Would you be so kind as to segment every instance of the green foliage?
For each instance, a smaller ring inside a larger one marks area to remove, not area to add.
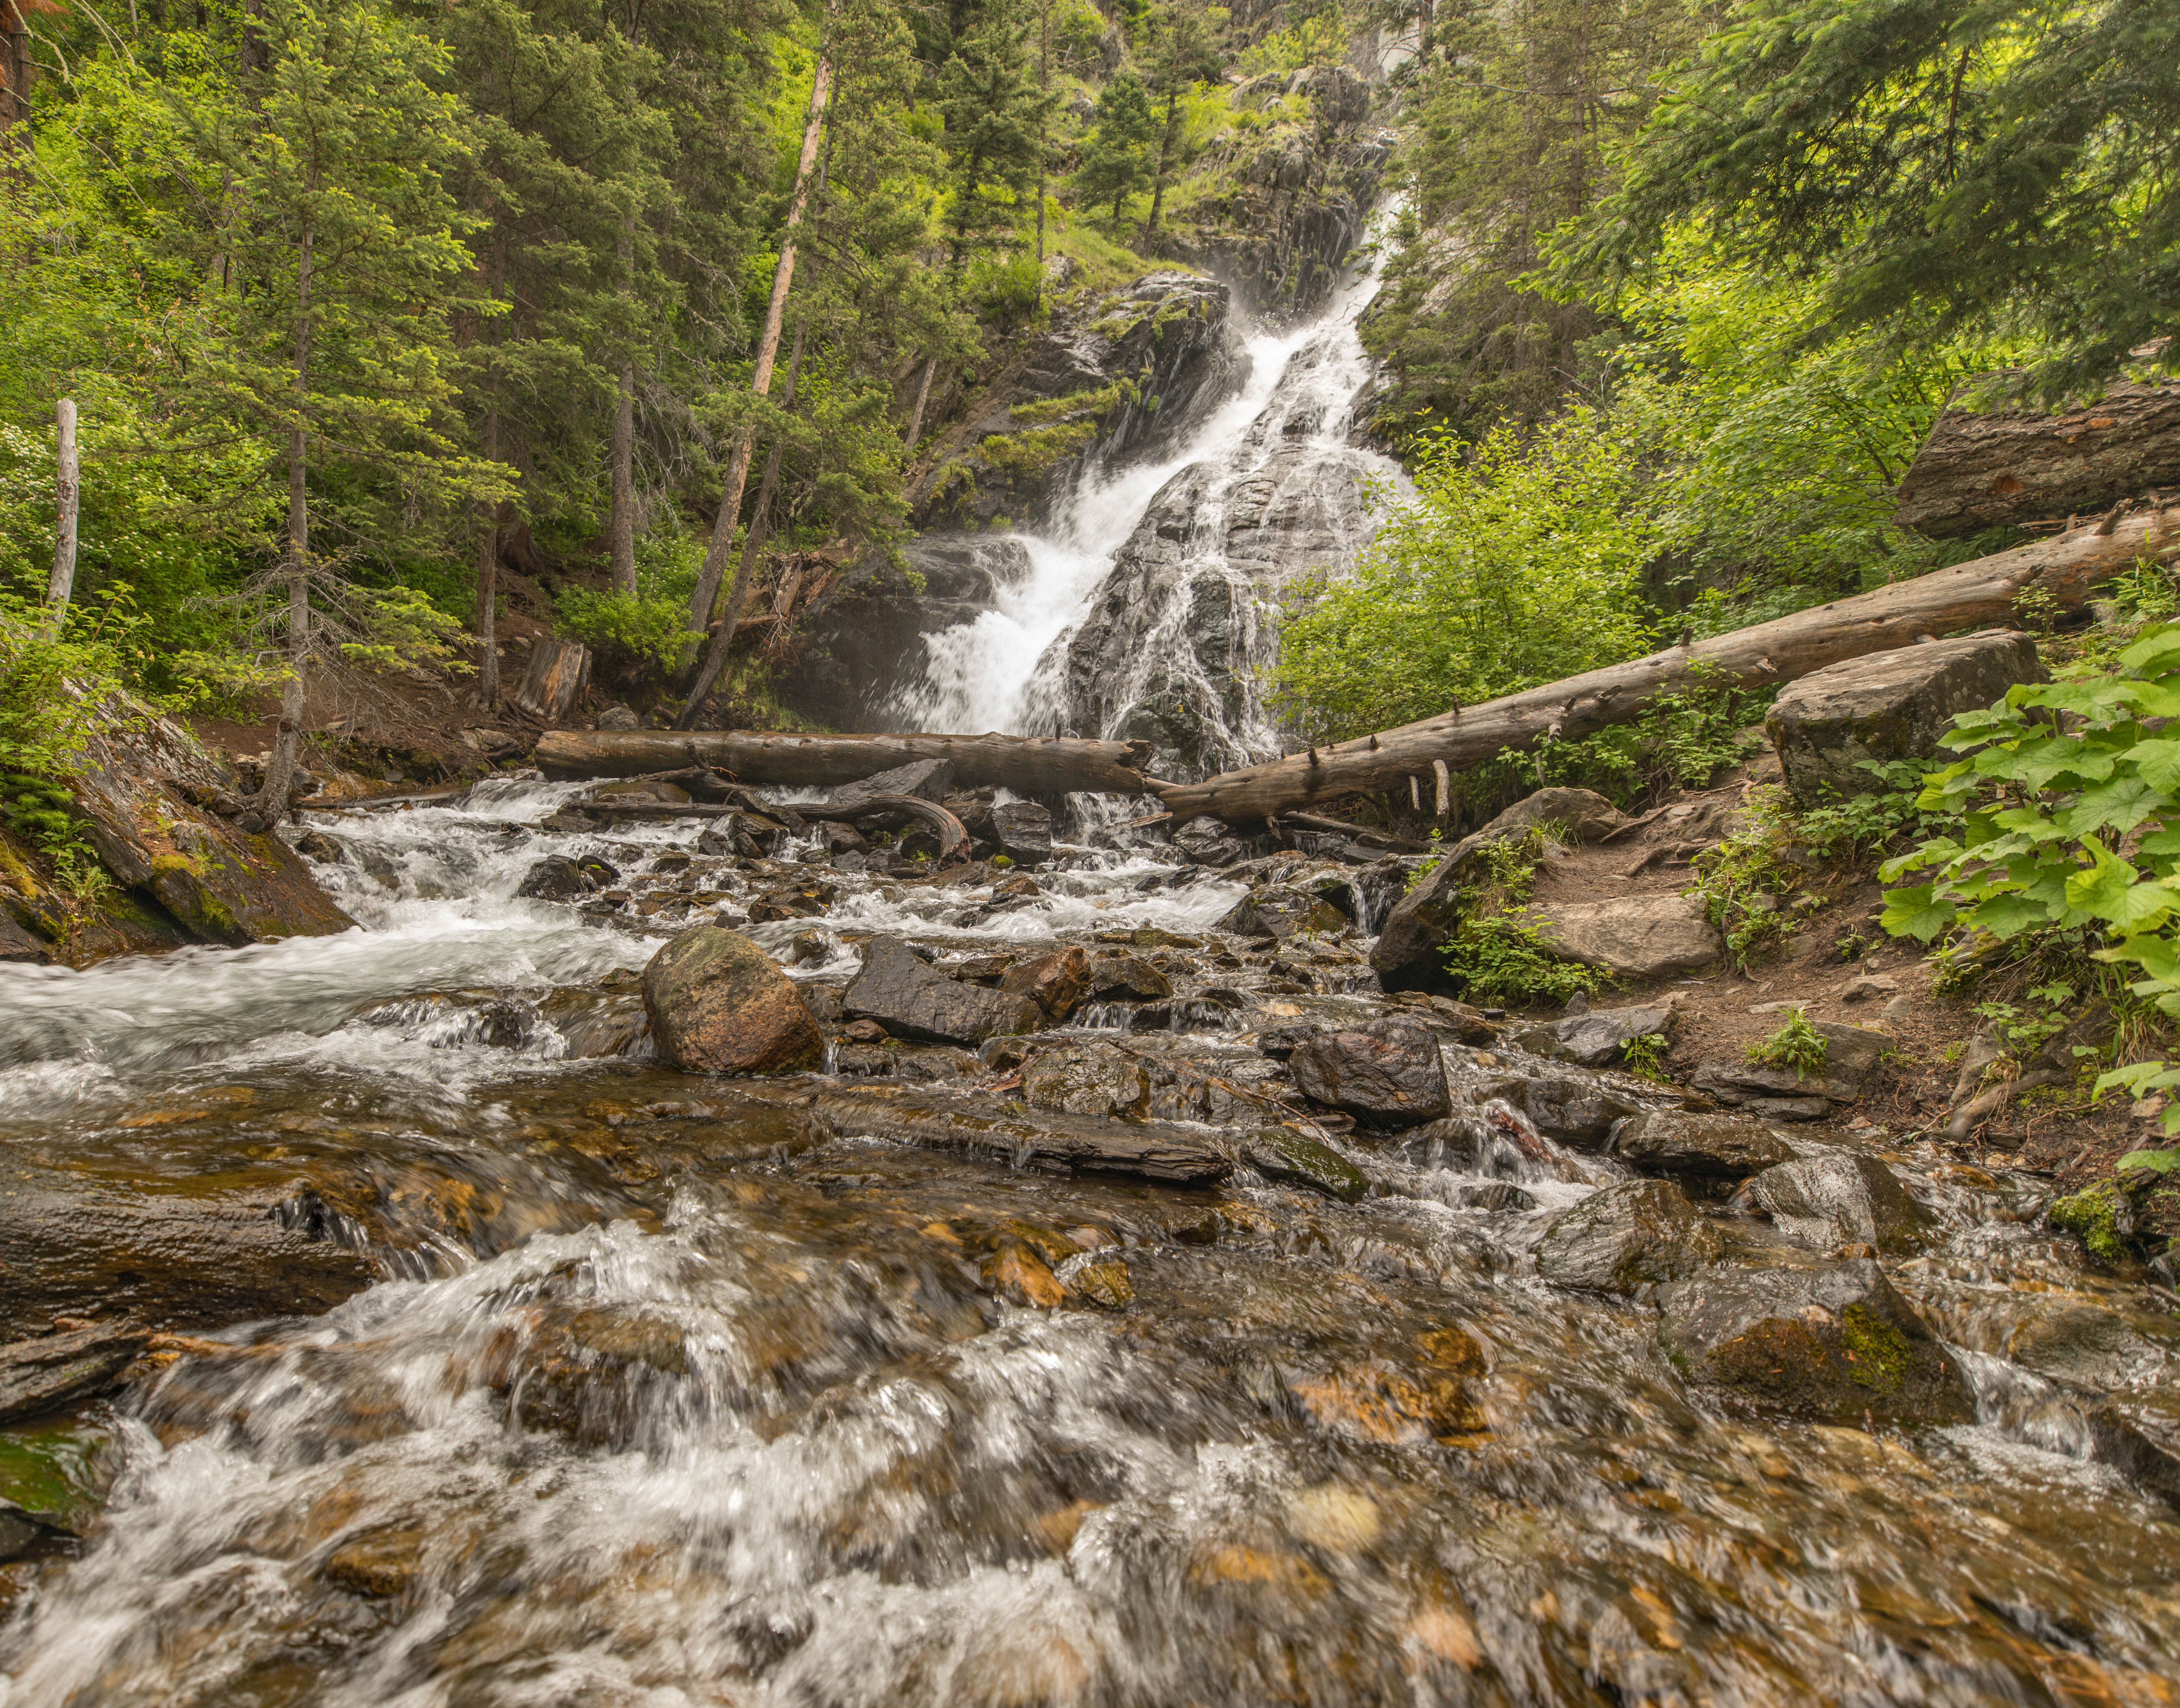
[[[1339,64],[1346,59],[1350,50],[1350,33],[1336,14],[1319,13],[1302,18],[1294,26],[1269,33],[1239,55],[1239,68],[1248,76],[1291,73],[1296,70]]]
[[[1594,969],[1555,957],[1524,909],[1474,915],[1463,920],[1445,947],[1444,957],[1448,973],[1459,983],[1467,999],[1489,1006],[1524,1006],[1566,1002],[1576,994],[1595,990],[1601,977]]]
[[[41,607],[0,590],[0,770],[52,783],[68,776],[102,718],[112,713],[126,664],[131,625],[125,604],[117,598],[98,607],[73,606],[60,634],[54,634]]]
[[[2051,1225],[2078,1236],[2092,1254],[2108,1264],[2125,1262],[2129,1254],[2126,1236],[2130,1221],[2129,1207],[2113,1185],[2100,1182],[2076,1193],[2054,1199],[2046,1213]]]
[[[570,635],[597,650],[608,663],[625,668],[650,659],[666,670],[679,664],[685,640],[686,604],[701,568],[704,548],[702,540],[673,529],[647,534],[637,542],[637,590],[633,594],[575,587],[562,587],[555,596],[562,628]]]
[[[1915,761],[1865,761],[1858,768],[1870,774],[1879,787],[1842,800],[1834,794],[1829,801],[1800,813],[1797,828],[1800,837],[1811,849],[1838,860],[1881,851],[1909,835],[1925,837],[1937,834],[1948,820],[1921,806],[1925,765]]]
[[[2047,396],[2106,380],[2138,345],[2166,334],[2180,282],[2180,203],[2171,195],[2171,157],[2180,140],[2180,13],[2138,0],[1751,0],[1712,41],[1698,69],[1632,151],[1626,187],[1589,216],[1574,254],[1591,275],[1645,266],[1677,222],[1705,222],[1725,251],[1817,283],[1829,333],[1875,326],[1903,347],[1964,332],[2026,330],[2045,346],[2030,377]]]
[[[1693,857],[1696,882],[1684,893],[1698,901],[1707,920],[1724,935],[1729,964],[1745,970],[1753,956],[1782,943],[1792,931],[1793,917],[1781,898],[1799,885],[1803,873],[1783,857],[1789,843],[1787,826],[1788,803],[1784,789],[1772,787],[1749,791],[1744,804],[1750,820],[1747,825]]]
[[[1823,1034],[1814,1027],[1802,1007],[1790,1008],[1783,1025],[1766,1038],[1747,1047],[1746,1059],[1753,1065],[1792,1069],[1798,1080],[1822,1076],[1827,1059],[1828,1044]]]
[[[1663,1066],[1671,1042],[1664,1033],[1649,1033],[1628,1040],[1623,1048],[1622,1064],[1628,1072],[1639,1077],[1660,1084],[1671,1083],[1671,1077]]]
[[[1150,185],[1149,152],[1159,129],[1148,89],[1137,72],[1123,68],[1101,91],[1097,100],[1095,129],[1084,145],[1075,181],[1078,192],[1092,205],[1110,203],[1115,223],[1122,219],[1126,202]]]
[[[1611,663],[1642,651],[1648,641],[1638,579],[1654,546],[1654,533],[1627,509],[1638,475],[1632,459],[1592,410],[1578,410],[1526,444],[1502,427],[1471,447],[1445,431],[1422,438],[1413,499],[1392,504],[1354,577],[1302,593],[1284,633],[1275,701],[1315,738],[1334,741],[1392,726]]]

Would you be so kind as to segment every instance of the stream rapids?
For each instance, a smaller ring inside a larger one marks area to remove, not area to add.
[[[905,1087],[972,1114],[1022,1116],[1006,1063],[939,1046],[840,1048],[829,1073],[740,1083],[670,1073],[651,1061],[633,977],[674,928],[747,920],[753,899],[794,882],[832,886],[821,912],[743,925],[813,995],[845,983],[872,934],[901,936],[947,967],[972,955],[1115,942],[1164,967],[1173,1000],[1097,1005],[1039,1046],[1126,1048],[1248,1094],[1271,1094],[1269,1028],[1385,1011],[1368,972],[1368,890],[1349,882],[1345,928],[1265,947],[1216,928],[1256,871],[1192,867],[1172,847],[1060,845],[1032,895],[994,896],[994,874],[832,870],[812,842],[761,859],[704,852],[696,819],[597,832],[540,829],[576,785],[493,780],[454,802],[311,816],[322,880],[365,928],[342,936],[64,970],[11,968],[0,985],[0,1148],[23,1171],[138,1194],[256,1202],[368,1270],[341,1303],[170,1336],[113,1400],[9,1433],[65,1436],[98,1510],[79,1539],[15,1568],[0,1647],[3,1705],[800,1705],[2170,1703],[2180,1642],[2180,1526],[2172,1510],[2066,1429],[2054,1384],[1997,1355],[2018,1312],[2056,1295],[2108,1305],[2114,1290],[2036,1223],[2034,1182],[1962,1167],[1928,1144],[1887,1154],[1935,1231],[1886,1270],[1942,1335],[1975,1392],[1974,1419],[1927,1430],[1819,1425],[1739,1408],[1689,1380],[1660,1351],[1651,1300],[1549,1285],[1534,1252],[1553,1216],[1627,1173],[1598,1147],[1445,1147],[1335,1129],[1330,1140],[1369,1181],[1352,1204],[1239,1170],[1189,1187],[907,1143],[857,1117],[856,1097]],[[518,898],[524,873],[552,853],[609,861],[625,900],[569,904]],[[1130,1298],[1024,1300],[1005,1264],[1027,1251],[1065,1286],[1089,1262],[1123,1270]],[[1566,1075],[1512,1045],[1441,1047],[1462,1107],[1493,1069]],[[1337,860],[1291,855],[1272,872],[1339,899]],[[1668,1104],[1662,1088],[1593,1074],[1617,1096]],[[1246,1121],[1234,1105],[1194,1109],[1214,1132]]]

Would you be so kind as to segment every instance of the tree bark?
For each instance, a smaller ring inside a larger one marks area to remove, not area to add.
[[[1663,652],[1297,757],[1227,773],[1199,783],[1161,785],[1158,792],[1176,824],[1203,815],[1251,820],[1416,778],[1440,761],[1456,769],[1484,763],[1508,750],[1523,751],[1542,740],[1572,741],[1639,716],[1656,696],[1704,666],[1703,681],[1720,686],[1776,686],[1842,660],[1913,645],[1919,636],[2015,621],[2017,601],[2040,588],[2064,607],[2079,604],[2093,588],[2143,555],[2180,548],[2180,508],[2096,525],[1694,644]]]
[[[653,731],[610,732],[553,730],[540,736],[535,761],[548,777],[557,780],[644,776],[693,764],[710,767],[751,785],[831,786],[848,783],[922,759],[946,759],[959,786],[992,785],[1032,796],[1079,791],[1141,794],[1157,785],[1140,769],[1151,750],[1149,742],[930,734],[816,736],[744,731],[680,733]]]
[[[512,507],[505,502],[483,506],[476,574],[476,626],[481,653],[479,697],[485,709],[496,709],[498,699],[496,614],[498,540]],[[481,448],[484,461],[496,463],[499,452],[498,374],[491,372],[492,392],[481,430]],[[487,294],[497,301],[505,280],[505,241],[504,230],[496,219],[488,252]],[[498,344],[498,335],[489,323],[482,329],[488,348]]]
[[[2056,415],[2036,411],[1971,412],[1949,410],[1939,418],[1900,482],[1895,521],[1930,537],[1958,537],[1992,526],[2103,513],[2113,504],[2180,482],[2180,381],[2118,384],[2092,406]]]
[[[47,598],[49,626],[55,634],[62,628],[71,598],[78,547],[80,480],[77,436],[77,406],[73,399],[63,398],[57,403],[57,512],[55,549]]]
[[[638,591],[634,556],[633,440],[634,366],[631,356],[625,351],[619,366],[615,408],[611,433],[610,578],[615,591],[631,597]],[[632,267],[632,235],[625,228],[619,245],[625,295],[628,294],[628,278]]]
[[[806,128],[763,332],[759,344],[751,387],[752,397],[763,398],[768,392],[796,259],[796,230],[801,220],[823,129],[834,72],[829,56],[822,50],[816,68]],[[690,626],[693,634],[702,636],[709,622],[735,533],[754,445],[754,424],[746,424],[736,434],[729,472],[712,538],[690,607]]]
[[[311,303],[313,278],[314,234],[307,229],[301,237],[298,256],[298,291],[294,348],[294,409],[288,447],[289,512],[286,548],[288,675],[283,685],[281,712],[272,758],[267,768],[255,813],[269,828],[284,816],[296,763],[306,697],[310,627],[309,588],[310,539],[307,495],[307,410],[312,329]]]
[[[775,435],[728,602],[728,609],[707,651],[702,665],[676,720],[676,728],[691,729],[705,699],[723,669],[737,628],[755,564],[762,551],[768,532],[768,517],[784,458],[784,433]],[[806,321],[798,325],[783,396],[783,410],[793,410],[806,332]]]
[[[935,370],[937,358],[935,354],[927,357],[922,366],[904,440],[904,455],[912,453],[921,433],[922,421]]]
[[[1153,201],[1139,240],[1145,242],[1155,231],[1161,215],[1163,195],[1166,182],[1178,102],[1178,91],[1169,92],[1169,102],[1164,126],[1161,133],[1159,150],[1155,174]]]

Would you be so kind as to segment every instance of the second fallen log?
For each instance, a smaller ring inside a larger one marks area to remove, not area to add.
[[[650,775],[696,764],[729,774],[743,785],[836,787],[922,760],[945,760],[955,784],[966,787],[989,785],[1036,796],[1076,791],[1142,794],[1157,786],[1141,770],[1151,744],[1082,739],[918,734],[810,735],[744,731],[599,731],[553,730],[539,738],[535,761],[547,777],[558,780]]]

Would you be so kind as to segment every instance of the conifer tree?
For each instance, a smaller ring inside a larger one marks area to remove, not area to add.
[[[1222,63],[1209,20],[1194,6],[1175,0],[1153,14],[1149,89],[1164,108],[1157,134],[1155,160],[1152,171],[1153,200],[1141,234],[1147,241],[1158,229],[1166,188],[1172,174],[1186,163],[1186,119],[1181,101],[1195,85],[1219,76]]]
[[[1116,226],[1122,219],[1125,202],[1150,182],[1149,149],[1160,128],[1142,77],[1125,67],[1106,83],[1098,96],[1094,130],[1084,147],[1075,181],[1079,194],[1098,205],[1110,201]]]
[[[1032,190],[1040,172],[1043,133],[1054,98],[1042,91],[1024,40],[1029,24],[1019,0],[983,0],[968,28],[958,36],[939,79],[938,107],[944,120],[952,195],[946,218],[957,271],[977,249],[1009,242],[1018,216],[1017,201]]]

